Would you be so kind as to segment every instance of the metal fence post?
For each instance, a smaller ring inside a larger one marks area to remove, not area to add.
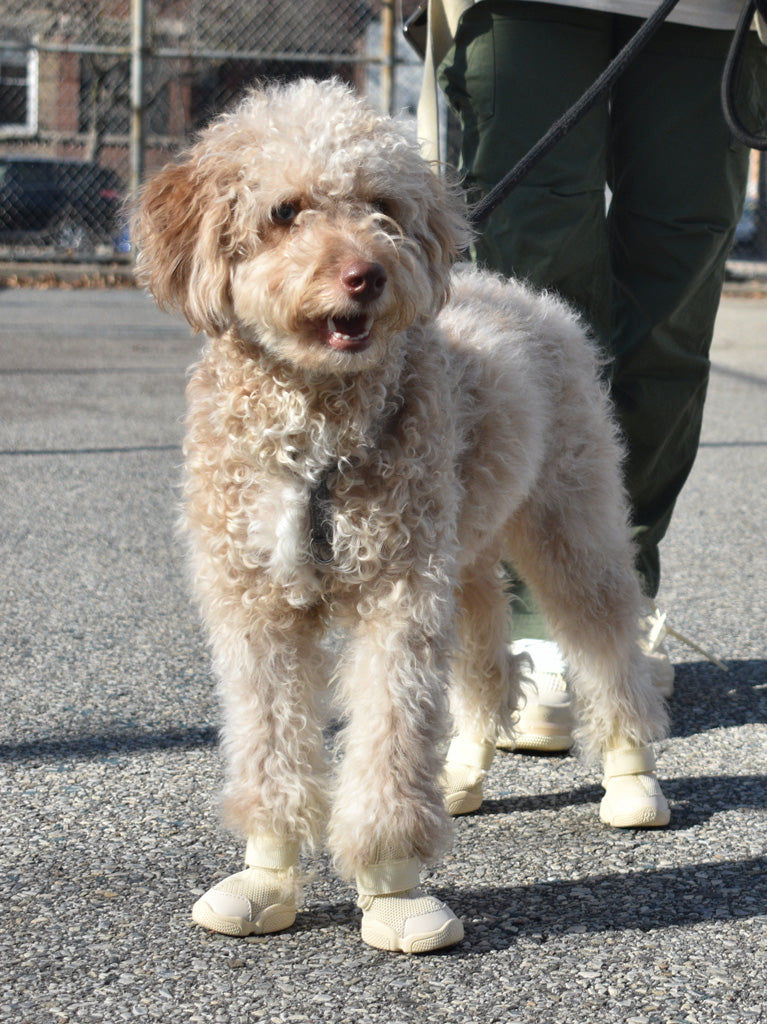
[[[392,115],[394,111],[395,77],[395,23],[394,0],[382,0],[381,7],[381,26],[382,42],[381,65],[381,108],[383,112]]]
[[[132,192],[138,187],[143,177],[145,162],[145,71],[144,58],[146,51],[146,0],[131,0],[131,70],[130,93],[130,132],[129,149],[130,153],[129,172],[129,186]]]

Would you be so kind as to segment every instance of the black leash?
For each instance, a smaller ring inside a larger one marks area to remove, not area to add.
[[[334,536],[332,503],[328,480],[331,474],[335,471],[335,466],[325,469],[317,485],[310,490],[309,510],[310,520],[310,551],[315,562],[320,565],[325,566],[331,564],[333,560],[333,542]]]
[[[615,82],[665,20],[680,0],[663,0],[660,5],[573,106],[560,117],[528,152],[472,209],[469,219],[472,226],[477,227],[499,206],[530,171],[612,87]],[[747,32],[756,9],[763,13],[767,12],[767,0],[747,0],[736,29],[725,67],[722,89],[722,100],[725,117],[735,137],[746,145],[758,149],[767,149],[767,138],[753,137],[742,125],[735,109],[735,84]]]
[[[767,150],[767,136],[756,136],[744,126],[737,110],[736,96],[735,96],[738,72],[747,35],[751,28],[753,18],[757,11],[767,22],[767,0],[747,0],[735,29],[732,43],[729,50],[722,78],[721,97],[723,112],[729,128],[736,139],[744,145],[757,150],[763,151]]]

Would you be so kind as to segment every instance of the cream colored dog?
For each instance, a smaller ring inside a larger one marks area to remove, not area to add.
[[[185,516],[196,593],[208,629],[225,712],[222,740],[228,771],[226,802],[229,820],[247,836],[246,869],[220,882],[198,901],[192,914],[201,925],[234,935],[275,931],[294,922],[298,846],[326,837],[340,872],[357,880],[364,940],[381,948],[420,952],[459,941],[463,926],[443,903],[417,890],[419,867],[444,851],[451,832],[446,802],[477,786],[490,764],[496,730],[516,707],[521,667],[508,648],[508,608],[500,565],[509,558],[533,586],[566,656],[580,714],[580,746],[587,755],[605,754],[607,784],[626,785],[641,825],[669,820],[648,744],[665,733],[666,714],[636,643],[640,603],[619,468],[621,456],[593,350],[576,318],[558,300],[452,263],[470,238],[461,200],[434,175],[403,126],[375,112],[339,84],[305,81],[248,95],[238,108],[215,121],[178,163],[165,168],[141,190],[134,227],[139,275],[162,306],[177,309],[209,338],[188,385]],[[330,670],[322,634],[339,626],[350,640],[331,687],[343,711],[342,762],[332,781],[322,745]]]

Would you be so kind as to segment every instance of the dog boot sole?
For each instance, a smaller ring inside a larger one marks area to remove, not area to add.
[[[665,801],[659,802],[651,800],[639,803],[629,809],[621,811],[613,810],[605,797],[600,804],[599,816],[602,823],[618,828],[659,828],[668,825],[670,818],[670,810]]]
[[[448,794],[445,799],[445,805],[448,812],[451,816],[459,816],[476,812],[481,807],[483,800],[483,794],[481,788],[478,792],[472,789],[460,791]]]
[[[462,922],[456,918],[448,920],[438,930],[404,936],[399,935],[380,921],[368,921],[363,917],[361,928],[361,937],[366,944],[378,949],[391,952],[402,952],[411,954],[428,953],[454,945],[463,939],[464,933]]]
[[[200,926],[209,930],[233,936],[240,936],[268,934],[289,928],[295,922],[296,912],[295,908],[287,905],[277,904],[265,908],[253,921],[237,916],[227,916],[216,913],[203,897],[195,903],[192,909],[192,920]]]

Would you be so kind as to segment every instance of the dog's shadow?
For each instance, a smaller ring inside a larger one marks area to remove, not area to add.
[[[752,918],[767,914],[767,855],[746,859],[599,875],[579,879],[534,883],[530,885],[483,887],[465,886],[432,890],[468,923],[466,950],[503,950],[523,936],[542,943],[559,935],[639,930],[646,932],[713,922]]]
[[[597,875],[573,880],[537,881],[527,885],[429,885],[429,891],[446,902],[465,923],[466,942],[438,952],[443,956],[460,958],[480,952],[502,951],[523,939],[541,944],[561,936],[639,931],[647,933],[720,921],[745,920],[767,914],[767,855],[745,859]],[[290,933],[323,931],[347,933],[348,943],[357,945],[359,922],[350,897],[345,900],[336,892],[308,898]],[[373,949],[363,950],[367,956],[390,957]]]
[[[767,660],[729,661],[727,674],[709,662],[682,663],[676,666],[675,692],[670,705],[672,716],[672,736],[690,736],[711,729],[767,722]],[[216,746],[217,740],[216,724],[210,722],[184,727],[150,728],[148,723],[137,722],[129,731],[122,723],[110,728],[107,722],[102,732],[52,736],[42,735],[16,743],[0,743],[0,761],[94,759],[109,754],[128,754],[175,749],[193,749]],[[588,789],[581,792],[571,792],[568,796],[548,795],[541,800],[562,800],[556,807],[567,803],[590,802],[596,798],[597,790]],[[327,729],[328,742],[332,745],[338,727],[336,723]]]
[[[727,673],[707,661],[677,665],[674,695],[670,702],[672,722],[671,738],[699,736],[705,732],[767,722],[767,660],[729,662]],[[767,808],[767,776],[742,774],[686,778],[664,778],[664,791],[675,807],[670,830],[682,830],[701,823],[718,811],[744,807]],[[477,815],[507,814],[540,810],[558,810],[564,807],[598,803],[603,793],[597,783],[592,785],[532,795],[487,795]],[[544,759],[555,762],[569,755],[553,755]],[[514,758],[524,755],[509,755]]]
[[[670,702],[672,721],[672,735],[680,737],[691,736],[712,729],[728,728],[757,723],[767,723],[767,659],[728,661],[727,672],[707,661],[676,664],[675,692]]]
[[[672,820],[663,832],[685,831],[709,820],[713,815],[731,810],[744,808],[767,809],[767,775],[751,775],[716,775],[663,779],[663,789],[672,806]],[[598,804],[604,791],[595,785],[536,795],[487,797],[474,816],[505,815],[556,810],[577,805]]]

